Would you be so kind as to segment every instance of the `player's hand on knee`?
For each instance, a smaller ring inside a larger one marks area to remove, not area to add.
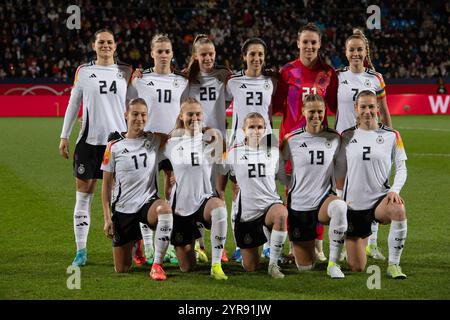
[[[388,192],[387,196],[388,202],[388,204],[403,204],[404,202],[402,198],[400,197],[398,193],[394,192]]]
[[[68,159],[69,157],[69,143],[67,139],[63,138],[61,138],[59,146],[59,152],[60,154],[63,158]]]

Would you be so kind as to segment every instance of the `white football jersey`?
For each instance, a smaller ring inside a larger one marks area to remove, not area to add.
[[[240,189],[237,199],[237,217],[241,222],[252,221],[262,216],[269,206],[275,203],[283,203],[277,192],[277,187],[275,179],[278,170],[279,154],[279,149],[276,147],[266,148],[264,147],[255,149],[243,144],[230,149],[226,154],[225,167],[225,171],[230,171],[231,175],[235,176]]]
[[[158,132],[167,134],[174,129],[176,120],[179,114],[182,100],[186,98],[188,82],[186,78],[178,73],[162,74],[156,73],[153,68],[143,71],[142,78],[134,78],[129,91],[128,100],[139,97],[145,100],[149,108],[148,122],[144,131]]]
[[[160,158],[159,151],[161,140],[159,136],[151,133],[147,133],[143,137],[132,139],[124,138],[108,143],[101,168],[104,171],[110,172],[114,173],[115,182],[112,199],[112,206],[118,211],[122,213],[136,213],[151,198],[158,195],[158,166]]]
[[[337,73],[339,82],[338,89],[338,104],[335,128],[340,133],[347,129],[356,125],[356,115],[354,109],[354,104],[358,93],[364,90],[370,90],[376,93],[378,99],[385,97],[385,84],[382,75],[368,68],[367,67],[363,73],[354,73],[347,67],[336,71]]]
[[[270,110],[272,99],[272,95],[274,94],[276,84],[272,77],[263,75],[256,77],[252,77],[246,76],[243,70],[230,78],[227,83],[227,90],[232,99],[233,111],[232,125],[229,142],[229,146],[242,143],[245,137],[243,131],[244,120],[247,115],[252,112],[258,112],[264,117],[266,124],[266,134],[270,134],[272,131],[270,120]]]
[[[171,137],[167,142],[164,153],[165,157],[169,159],[173,167],[176,183],[172,189],[170,202],[175,214],[182,216],[188,216],[195,213],[199,208],[204,200],[212,196],[213,194],[211,183],[211,174],[213,163],[209,156],[211,150],[209,144],[203,140],[203,134],[192,136],[185,135],[178,137]]]
[[[363,130],[357,127],[350,128],[342,133],[342,145],[338,158],[339,172],[346,172],[346,177],[343,192],[343,196],[350,209],[355,210],[365,210],[372,209],[379,198],[387,194],[390,188],[389,184],[389,180],[393,163],[407,160],[407,158],[400,134],[396,131],[381,124],[377,130]]]
[[[199,72],[199,75],[195,81],[189,81],[189,91],[188,96],[196,98],[201,104],[203,109],[204,115],[203,125],[207,127],[218,129],[222,134],[224,140],[226,140],[226,101],[231,99],[227,99],[225,87],[225,82],[230,73],[229,69],[223,68],[213,69],[212,73],[207,73]]]
[[[83,106],[82,123],[77,142],[83,137],[88,144],[95,145],[106,145],[109,133],[116,131],[126,131],[126,123],[124,115],[126,108],[126,104],[127,90],[132,71],[132,66],[118,62],[119,63],[107,66],[98,65],[94,61],[79,66],[76,72],[68,107],[65,115],[63,129],[60,137],[68,139],[76,121],[82,101]]]
[[[340,135],[334,130],[327,128],[320,133],[316,134],[308,133],[304,127],[287,135],[282,147],[282,155],[284,160],[291,160],[292,167],[291,180],[289,187],[288,200],[289,207],[297,211],[308,211],[318,209],[320,202],[330,191],[335,189],[335,181],[334,172],[335,162],[340,146]]]

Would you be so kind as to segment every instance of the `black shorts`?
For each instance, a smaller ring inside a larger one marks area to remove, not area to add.
[[[103,172],[100,168],[102,163],[104,154],[106,147],[105,145],[91,145],[87,143],[83,140],[80,140],[76,145],[74,153],[73,170],[73,175],[77,178],[85,180],[92,179],[102,179]]]
[[[353,237],[360,238],[364,239],[372,234],[371,225],[373,221],[379,222],[375,217],[375,211],[378,206],[385,197],[386,196],[381,196],[377,201],[373,208],[365,210],[351,210],[349,207],[347,211],[347,216],[348,226],[346,234],[347,237]]]
[[[207,203],[212,197],[205,199],[199,208],[196,212],[188,216],[181,216],[174,213],[173,216],[173,225],[171,239],[171,244],[175,246],[185,246],[190,244],[194,242],[194,240],[200,238],[201,235],[198,229],[197,222],[202,223],[206,229],[211,229],[211,224],[206,221],[203,214],[205,207]]]
[[[319,223],[318,216],[319,211],[325,201],[331,194],[328,194],[322,198],[319,204],[317,209],[313,210],[305,211],[297,211],[292,209],[288,205],[288,233],[290,241],[308,241],[315,240],[317,236],[317,224]]]
[[[123,246],[131,241],[138,240],[142,239],[141,229],[139,224],[140,222],[148,225],[147,217],[148,211],[155,201],[159,199],[158,197],[153,197],[145,204],[142,207],[138,212],[130,214],[122,213],[117,211],[113,209],[112,219],[114,232],[113,239],[113,246],[116,247]]]
[[[234,232],[237,246],[244,249],[259,247],[268,241],[263,229],[263,225],[270,229],[265,223],[265,219],[268,212],[272,206],[280,203],[276,202],[268,206],[261,217],[251,221],[243,222],[237,220],[235,221]]]
[[[159,164],[159,171],[163,170],[166,171],[173,171],[173,167],[169,159],[166,159],[162,161]]]

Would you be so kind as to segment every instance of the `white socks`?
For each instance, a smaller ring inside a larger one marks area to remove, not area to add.
[[[368,245],[372,245],[377,246],[377,242],[378,230],[379,224],[375,221],[373,221],[371,225],[371,228],[372,234],[369,236]]]
[[[330,250],[330,255],[329,260],[335,263],[339,263],[339,259],[343,246],[345,237],[345,233],[347,230],[347,207],[346,203],[342,200],[334,200],[329,203],[327,213],[330,219],[328,234],[329,234]]]
[[[162,264],[164,256],[166,252],[169,245],[172,229],[173,223],[173,217],[172,213],[167,213],[158,215],[158,220],[156,228],[155,237],[155,248],[154,263]]]
[[[269,264],[278,264],[278,261],[281,255],[283,247],[283,245],[287,237],[287,231],[282,231],[272,230],[270,238],[270,259]]]
[[[211,233],[210,237],[211,241],[211,249],[212,255],[211,260],[212,264],[221,263],[221,259],[226,239],[227,231],[227,211],[225,207],[219,207],[211,211]]]
[[[93,198],[94,194],[88,193],[76,192],[76,202],[74,210],[74,217],[73,221],[75,238],[77,250],[85,249],[86,247],[90,224],[90,215],[91,205]]]
[[[149,252],[147,251],[154,252],[154,244],[153,242],[154,232],[151,228],[146,225],[148,224],[140,223],[140,227],[143,240],[144,248],[144,252]],[[149,258],[151,257],[147,257],[145,258]]]
[[[388,237],[389,259],[389,264],[400,264],[400,259],[404,246],[407,234],[407,221],[406,219],[402,221],[398,221],[392,220],[391,222],[390,229]]]

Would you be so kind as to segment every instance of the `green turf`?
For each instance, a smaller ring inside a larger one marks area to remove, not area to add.
[[[346,280],[332,281],[325,274],[326,264],[318,264],[316,271],[299,274],[292,265],[284,267],[287,277],[283,280],[273,280],[265,274],[266,261],[261,270],[252,274],[244,273],[240,265],[233,263],[224,264],[224,270],[230,276],[228,281],[218,282],[209,278],[209,265],[198,265],[198,271],[184,275],[174,267],[166,267],[170,278],[162,283],[148,280],[148,267],[138,268],[128,274],[120,275],[113,272],[111,244],[102,233],[102,215],[99,187],[94,200],[91,226],[88,243],[88,266],[81,268],[81,290],[69,290],[66,285],[67,276],[66,269],[72,261],[75,250],[72,221],[75,191],[74,180],[71,174],[71,161],[64,160],[57,154],[62,118],[0,118],[0,200],[1,223],[0,228],[0,299],[286,299],[450,299],[450,240],[448,236],[450,206],[448,202],[450,198],[450,116],[407,116],[393,118],[395,127],[400,128],[408,156],[408,181],[401,194],[406,202],[408,218],[408,237],[402,259],[403,270],[408,274],[408,279],[403,281],[390,280],[385,275],[386,265],[369,259],[368,265],[375,264],[381,266],[381,290],[369,290],[365,284],[370,274],[364,273],[357,274],[347,273]],[[387,226],[380,226],[379,243],[387,256]],[[226,246],[231,255],[234,248],[230,231]],[[71,148],[73,152],[75,134],[73,134]],[[328,253],[327,243],[325,239],[325,252]]]

